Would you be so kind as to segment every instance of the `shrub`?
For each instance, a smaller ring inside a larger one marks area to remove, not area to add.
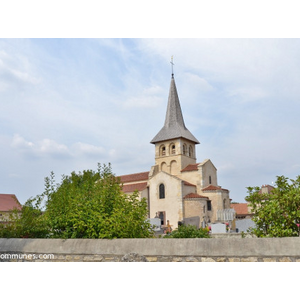
[[[192,225],[182,225],[177,228],[170,233],[163,237],[166,238],[210,238],[209,232],[208,228],[201,228],[197,229],[197,227]]]

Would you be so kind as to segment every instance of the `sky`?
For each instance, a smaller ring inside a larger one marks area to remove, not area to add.
[[[118,175],[148,171],[154,163],[154,146],[150,142],[164,124],[171,76],[171,56],[173,56],[175,80],[186,126],[200,142],[196,147],[197,163],[209,158],[217,168],[219,185],[230,190],[230,196],[233,202],[244,202],[248,186],[260,186],[264,184],[274,184],[276,177],[282,175],[293,178],[300,174],[300,160],[299,156],[300,142],[300,39],[229,39],[178,38],[174,39],[128,38],[57,39],[1,38],[0,44],[0,193],[14,193],[22,205],[28,199],[42,193],[44,189],[44,178],[53,171],[59,183],[63,174],[68,175],[73,171],[79,172],[88,169],[97,170],[97,163],[106,164],[111,163],[113,172]]]

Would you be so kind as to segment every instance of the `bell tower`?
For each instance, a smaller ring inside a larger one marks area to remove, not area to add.
[[[195,147],[199,142],[186,127],[184,121],[180,104],[173,73],[173,60],[172,63],[172,75],[169,93],[167,109],[164,126],[162,128],[158,133],[150,142],[155,145],[155,164],[158,165],[159,171],[163,171],[173,175],[178,175],[183,168],[190,164],[196,164]]]

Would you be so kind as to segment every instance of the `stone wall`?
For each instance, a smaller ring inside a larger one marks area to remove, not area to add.
[[[104,262],[127,261],[170,262],[265,262],[273,261],[282,262],[300,262],[300,238],[266,238],[262,239],[236,238],[189,239],[129,239],[107,240],[79,239],[70,239],[66,240],[58,239],[0,239],[0,261],[63,261]]]

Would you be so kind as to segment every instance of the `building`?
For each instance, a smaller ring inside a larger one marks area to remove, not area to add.
[[[235,210],[236,212],[236,219],[250,219],[254,216],[253,215],[250,203],[231,203],[231,208]],[[260,194],[270,194],[274,188],[273,186],[266,184],[264,186],[263,184],[258,192]]]
[[[262,185],[261,190],[260,188],[259,194],[270,194],[271,192],[274,188],[273,186],[266,184],[264,185]]]
[[[206,159],[198,164],[196,160],[196,146],[200,143],[185,126],[174,77],[172,73],[166,115],[164,125],[151,141],[155,148],[155,165],[151,167],[150,171],[139,173],[120,176],[120,179],[123,184],[123,192],[128,193],[138,190],[141,197],[146,197],[148,204],[149,218],[160,218],[162,226],[167,226],[168,220],[173,229],[178,227],[179,222],[184,222],[198,226],[203,226],[210,222],[223,221],[222,215],[230,209],[230,205],[229,190],[223,188],[218,184],[216,168],[210,159]]]
[[[236,214],[235,227],[237,228],[238,232],[247,232],[248,229],[252,227],[253,229],[256,225],[252,219],[254,215],[252,211],[251,204],[249,203],[231,203],[231,208],[235,210]],[[269,185],[265,184],[267,185],[262,185],[262,186],[258,192],[260,194],[264,194],[266,195],[270,194],[274,188],[273,186]],[[267,200],[267,196],[265,200]]]
[[[248,219],[252,218],[253,214],[251,211],[251,208],[248,203],[232,203],[231,206],[231,208],[235,210],[236,214],[236,219]]]
[[[16,208],[17,210],[21,211],[21,209],[22,207],[17,198],[14,194],[0,194],[0,222],[7,222],[9,219],[9,215],[11,211],[12,210]]]

